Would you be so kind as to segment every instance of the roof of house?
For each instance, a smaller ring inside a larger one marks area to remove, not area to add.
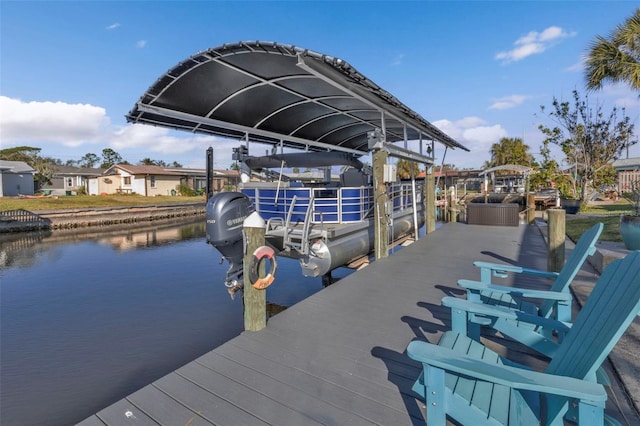
[[[4,173],[34,173],[37,171],[26,163],[21,161],[14,161],[0,160],[0,170]]]
[[[119,169],[133,175],[158,175],[181,176],[206,176],[206,169],[188,168],[175,168],[150,165],[140,165],[118,164],[106,169],[103,174],[106,175],[115,174],[115,169]],[[236,170],[213,170],[214,176],[238,177],[240,173]]]
[[[615,160],[612,164],[614,168],[619,169],[636,169],[640,168],[640,157],[631,157],[633,158],[621,159]]]
[[[98,176],[103,175],[104,169],[98,168],[78,167],[72,166],[62,166],[58,165],[54,167],[54,175],[79,176]]]

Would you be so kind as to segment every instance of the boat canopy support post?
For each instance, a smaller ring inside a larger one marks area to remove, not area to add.
[[[427,166],[426,174],[425,187],[425,203],[426,201],[425,212],[426,234],[433,233],[436,229],[436,216],[435,193],[435,183],[434,166]]]
[[[435,166],[432,164],[425,164],[426,171],[425,188],[425,208],[424,212],[425,216],[425,232],[428,234],[435,231],[436,227],[436,197]],[[435,142],[432,138],[426,149],[427,155],[431,156],[435,151]],[[421,154],[422,152],[422,145],[421,147]]]
[[[243,289],[244,305],[244,327],[245,331],[258,331],[266,327],[267,318],[266,299],[266,289],[256,289],[249,281],[251,264],[254,251],[260,247],[265,246],[265,236],[266,224],[264,220],[257,212],[253,212],[243,221],[244,247],[244,267],[243,276],[245,276]],[[260,276],[265,276],[265,262],[261,262],[258,267],[258,272]]]
[[[206,202],[213,196],[213,176],[214,154],[213,147],[209,147],[206,151]]]
[[[375,260],[388,257],[389,247],[389,227],[387,211],[387,201],[388,195],[384,176],[384,172],[388,157],[387,151],[380,149],[374,149],[373,154],[374,207],[375,211],[374,242]],[[375,144],[385,137],[378,131],[374,131],[368,133],[369,145]]]

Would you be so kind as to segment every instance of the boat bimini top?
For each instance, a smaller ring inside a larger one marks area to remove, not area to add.
[[[359,156],[367,154],[372,148],[372,135],[377,135],[375,148],[387,149],[391,155],[431,164],[432,158],[395,146],[394,142],[417,140],[440,143],[449,148],[468,150],[359,72],[345,61],[295,46],[270,42],[251,41],[225,45],[200,52],[181,62],[161,76],[142,96],[126,117],[129,122],[142,123],[311,151],[339,151]]]

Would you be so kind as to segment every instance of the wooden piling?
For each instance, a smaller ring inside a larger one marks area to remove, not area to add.
[[[375,258],[379,259],[388,257],[388,252],[389,230],[387,212],[386,206],[388,198],[387,189],[384,179],[384,168],[387,163],[388,153],[382,150],[378,150],[373,153],[373,167],[374,189],[375,211],[375,224],[374,228],[375,232]]]
[[[244,329],[247,331],[258,331],[266,327],[267,316],[266,301],[266,290],[260,290],[253,287],[249,280],[249,269],[253,253],[258,248],[265,245],[265,230],[266,226],[265,222],[257,212],[254,212],[246,218],[243,224],[244,242],[244,268],[243,272],[244,280],[243,292],[244,302]],[[259,276],[265,276],[265,266],[263,261],[259,266]]]
[[[447,197],[447,201],[449,208],[449,222],[457,222],[458,208],[457,203],[457,199],[455,191],[452,187],[448,193]]]
[[[425,213],[426,233],[428,234],[436,230],[436,217],[435,184],[435,176],[433,172],[433,167],[427,167],[427,174],[425,182]]]
[[[547,209],[548,221],[548,271],[559,272],[564,265],[565,257],[565,241],[566,235],[565,226],[566,212],[562,209]]]
[[[527,210],[527,223],[531,224],[534,223],[535,219],[535,195],[533,194],[528,194],[527,197],[527,204],[526,202]]]

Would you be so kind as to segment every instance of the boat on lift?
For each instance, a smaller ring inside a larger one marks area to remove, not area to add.
[[[386,163],[387,156],[431,167],[434,163],[436,142],[448,149],[469,150],[342,59],[297,46],[269,41],[245,41],[236,43],[228,43],[193,54],[163,73],[142,95],[126,116],[127,122],[155,126],[241,141],[247,155],[240,164],[254,170],[271,170],[276,177],[272,182],[255,183],[247,179],[239,192],[218,194],[208,200],[207,240],[216,247],[231,264],[225,282],[230,286],[240,282],[242,270],[242,222],[252,211],[258,211],[267,222],[267,242],[278,254],[299,260],[305,276],[325,276],[337,267],[353,265],[358,258],[365,258],[372,249],[374,222],[387,227],[395,239],[419,229],[423,220],[421,194],[408,188],[416,185],[397,183],[388,177],[384,193],[387,199],[385,208],[380,198],[374,199],[371,177],[366,168],[351,163],[372,152],[374,164]],[[345,156],[324,159],[332,166],[345,167],[338,183],[328,179],[315,183],[285,182],[275,170],[322,158],[328,151]],[[248,156],[249,143],[270,146],[281,153],[254,159]],[[302,150],[297,158],[283,151],[287,149]],[[206,170],[212,170],[212,160]]]
[[[278,255],[299,261],[302,275],[308,277],[323,277],[323,282],[330,283],[332,270],[341,267],[357,268],[367,263],[374,248],[374,234],[375,220],[381,220],[389,226],[389,237],[393,245],[414,237],[417,231],[424,223],[424,207],[421,185],[398,181],[389,183],[389,199],[386,210],[377,218],[374,205],[371,170],[352,155],[338,152],[277,154],[261,157],[244,156],[236,149],[234,156],[240,163],[244,181],[240,184],[241,192],[227,192],[214,195],[207,203],[207,241],[219,250],[230,265],[225,281],[226,286],[232,288],[241,286],[243,267],[242,221],[256,210],[266,222],[265,241]],[[317,181],[305,182],[293,179],[283,173],[269,173],[280,178],[270,181],[252,181],[247,177],[251,174],[275,168],[318,167],[325,168],[324,178]],[[339,180],[331,180],[330,166],[342,166]]]

